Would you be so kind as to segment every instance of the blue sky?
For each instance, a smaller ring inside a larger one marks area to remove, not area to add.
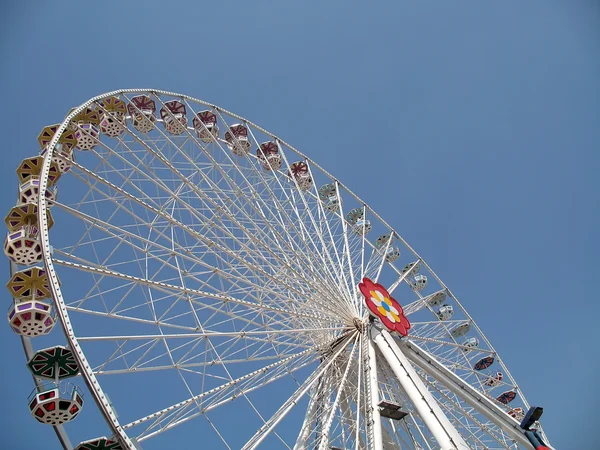
[[[16,199],[16,167],[22,159],[38,152],[36,138],[43,126],[61,121],[70,108],[97,94],[119,88],[153,87],[192,95],[236,112],[282,137],[331,172],[384,217],[420,253],[459,298],[508,365],[529,401],[545,407],[545,428],[557,449],[587,448],[581,434],[600,439],[593,415],[600,393],[597,374],[600,369],[597,344],[598,312],[597,275],[600,155],[600,5],[593,1],[511,1],[497,2],[379,2],[350,5],[346,2],[165,2],[59,2],[15,2],[0,9],[0,41],[3,149],[2,210],[9,211]],[[4,427],[15,432],[7,437],[11,449],[59,448],[50,429],[31,419],[25,400],[32,387],[17,336],[5,325],[0,328],[6,362],[1,380],[4,387]]]

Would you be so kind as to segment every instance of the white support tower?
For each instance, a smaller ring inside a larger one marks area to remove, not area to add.
[[[435,399],[415,371],[407,358],[387,331],[371,327],[372,340],[377,346],[397,378],[400,385],[412,402],[421,418],[435,438],[442,450],[461,450],[469,448],[461,436],[443,412]]]
[[[383,437],[381,419],[379,408],[379,390],[377,374],[376,352],[373,343],[373,330],[372,326],[369,331],[369,338],[367,341],[368,348],[369,372],[369,387],[371,412],[373,436],[373,450],[383,450]]]

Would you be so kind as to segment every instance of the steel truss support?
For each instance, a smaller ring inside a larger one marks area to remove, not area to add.
[[[435,399],[413,368],[409,361],[390,334],[385,330],[381,330],[371,327],[371,334],[374,342],[378,347],[398,380],[402,388],[410,399],[423,421],[434,437],[442,450],[460,450],[469,448],[456,429],[445,415]]]
[[[310,397],[309,403],[305,417],[302,426],[295,444],[293,450],[304,450],[307,448],[309,439],[312,432],[312,427],[315,420],[316,413],[320,405],[320,403],[324,394],[324,389],[325,377],[321,376],[317,382],[316,386],[313,386],[313,391]]]
[[[379,388],[375,348],[373,344],[374,336],[373,331],[375,330],[372,326],[369,331],[370,335],[370,339],[367,339],[368,351],[368,389],[370,401],[372,428],[372,440],[371,442],[373,450],[383,450],[383,438],[381,418],[379,408]]]
[[[475,389],[437,361],[428,353],[417,345],[411,342],[400,342],[396,344],[413,363],[441,383],[448,389],[480,413],[497,425],[514,440],[529,449],[531,445],[525,436],[517,421],[511,417],[494,403],[494,401]]]
[[[340,355],[347,347],[353,338],[353,346],[356,344],[357,336],[349,336],[332,357],[306,380],[296,391],[265,423],[262,427],[258,429],[254,436],[243,446],[242,450],[252,450],[258,447],[261,443],[274,429],[292,409],[298,402],[325,373]],[[348,366],[350,365],[350,359]]]

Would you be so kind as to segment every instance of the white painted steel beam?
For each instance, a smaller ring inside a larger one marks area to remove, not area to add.
[[[480,413],[497,425],[513,439],[520,444],[530,448],[531,445],[525,436],[517,421],[509,416],[489,398],[478,391],[440,363],[427,352],[412,342],[399,342],[398,345],[412,362],[434,378]]]
[[[396,342],[386,330],[379,330],[372,326],[373,340],[378,347],[404,390],[415,407],[419,415],[436,440],[442,450],[461,450],[469,448],[456,429],[445,415],[435,399],[413,368],[410,362],[399,347]]]
[[[267,437],[300,400],[320,378],[348,346],[352,339],[351,335],[340,347],[332,357],[306,380],[297,390],[280,408],[270,419],[266,421],[264,425],[260,427],[252,438],[244,445],[242,450],[252,450],[258,447],[263,440]],[[353,345],[355,345],[357,340],[355,335]],[[348,363],[349,368],[351,359]],[[332,409],[332,415],[335,408]]]
[[[369,383],[370,385],[370,404],[372,417],[373,439],[373,450],[383,450],[383,437],[381,419],[379,408],[379,387],[377,371],[376,354],[375,348],[373,344],[374,340],[373,330],[372,326],[370,330],[370,339],[367,340],[368,350]]]

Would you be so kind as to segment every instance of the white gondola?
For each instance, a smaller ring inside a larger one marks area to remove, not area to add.
[[[388,233],[379,237],[375,242],[374,246],[380,253],[385,252],[385,258],[387,262],[393,262],[397,260],[400,256],[400,249],[396,246],[395,246],[390,242],[388,246],[389,241],[393,239],[391,234]]]
[[[438,292],[432,295],[431,295],[427,301],[427,302],[431,307],[435,307],[441,305],[445,301],[446,297],[446,296],[445,292]]]
[[[371,230],[372,226],[369,220],[364,219],[364,208],[360,207],[350,210],[346,215],[346,219],[350,225],[355,234],[360,236],[365,235]]]
[[[523,419],[525,415],[525,411],[520,407],[516,407],[518,408],[511,409],[508,413],[508,414],[519,422],[521,422]]]
[[[400,256],[401,255],[400,250],[398,247],[394,246],[395,247],[390,247],[386,252],[385,258],[387,262],[393,262],[397,260]]]
[[[83,123],[77,125],[77,129],[75,133],[77,140],[77,148],[80,150],[91,150],[96,147],[99,142],[100,128],[94,124],[87,124]]]
[[[291,164],[288,173],[288,177],[293,178],[296,182],[299,189],[304,191],[310,189],[313,183],[309,170],[308,166],[304,161],[299,161]]]
[[[499,385],[503,378],[503,374],[500,372],[496,372],[493,376],[489,376],[485,381],[484,384],[489,387],[495,387]]]
[[[57,166],[60,172],[61,173],[65,173],[72,167],[73,159],[73,152],[77,142],[76,133],[70,129],[66,129],[59,138],[55,145],[53,152],[53,161]],[[41,148],[41,154],[43,157],[47,153],[48,147],[57,131],[60,125],[58,124],[43,127],[38,137],[38,142]]]
[[[426,276],[421,274],[420,274],[413,276],[410,283],[413,290],[420,291],[426,287],[428,280]]]
[[[413,276],[419,273],[420,269],[420,264],[417,262],[413,262],[408,264],[401,270],[403,274],[409,271],[409,275],[413,275]]]
[[[456,339],[464,336],[469,332],[471,328],[471,324],[469,322],[465,322],[456,326],[456,327],[451,330],[451,333],[452,337]]]
[[[53,314],[52,305],[44,303],[40,301],[23,301],[14,303],[9,310],[8,315],[8,322],[15,333],[23,336],[34,337],[47,334],[51,331],[55,324],[55,320]]]
[[[100,117],[100,129],[103,134],[110,137],[118,137],[126,130],[126,117],[127,109],[125,103],[120,99],[116,97],[110,97],[101,101],[99,105]]]
[[[29,406],[31,413],[39,422],[53,426],[60,425],[73,420],[78,416],[84,404],[83,395],[80,389],[71,383],[61,383],[57,386],[54,386],[50,389],[47,388],[40,392],[36,388],[29,397]]]
[[[73,117],[69,125],[69,129],[74,132],[76,143],[76,148],[80,150],[90,150],[96,147],[99,142],[101,129],[99,127],[101,115],[99,110],[87,107]]]
[[[454,312],[453,307],[450,305],[444,304],[438,309],[437,314],[438,318],[443,321],[448,320],[453,316]]]
[[[325,209],[331,212],[336,212],[339,208],[339,200],[335,184],[329,183],[320,187],[318,191],[319,197],[322,202]]]
[[[467,339],[462,344],[464,348],[462,350],[466,353],[467,353],[476,348],[479,346],[479,341],[476,337],[472,337]]]
[[[368,234],[371,230],[372,226],[370,221],[365,219],[360,219],[354,224],[353,229],[354,233],[360,236]]]
[[[17,264],[27,266],[42,261],[42,250],[37,231],[33,232],[30,228],[24,227],[16,231],[7,233],[4,243],[4,252],[8,258]]]
[[[5,222],[9,230],[5,239],[4,246],[5,254],[14,262],[21,265],[31,265],[42,260],[42,252],[38,229],[38,208],[36,204],[24,204],[20,203],[11,209],[5,219]],[[48,228],[52,227],[54,222],[50,210],[47,210],[47,220]]]
[[[53,151],[53,155],[52,159],[53,163],[57,166],[60,173],[62,174],[68,172],[71,168],[73,164],[74,158],[73,151],[59,143],[57,143]],[[47,147],[41,151],[40,155],[44,157],[47,152]]]
[[[22,204],[37,204],[39,196],[39,192],[40,180],[38,176],[32,176],[26,181],[19,185],[18,201]],[[48,188],[45,192],[45,197],[48,203],[48,207],[52,207],[56,199],[56,190],[52,188]]]

